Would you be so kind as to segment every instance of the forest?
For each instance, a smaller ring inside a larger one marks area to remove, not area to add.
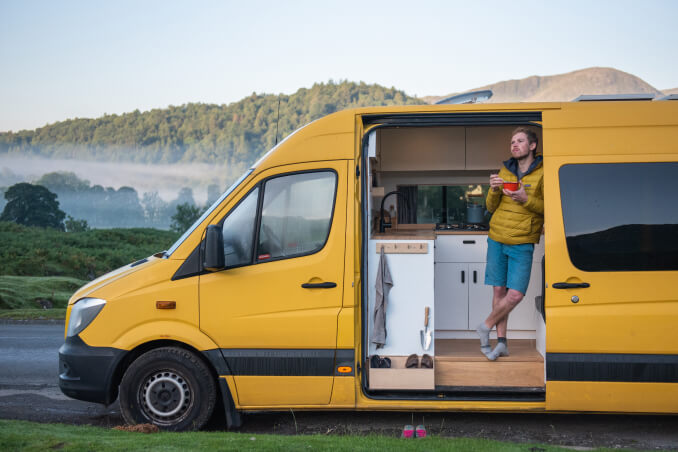
[[[165,163],[205,162],[242,166],[250,164],[285,137],[298,128],[318,118],[343,109],[363,106],[421,104],[425,102],[396,89],[362,83],[329,81],[315,84],[310,88],[302,88],[292,95],[254,94],[237,102],[225,105],[194,103],[142,112],[138,110],[123,114],[108,114],[96,119],[76,118],[47,125],[36,130],[0,133],[0,155],[15,155],[118,162]]]

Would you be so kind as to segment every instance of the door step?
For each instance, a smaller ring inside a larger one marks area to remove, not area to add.
[[[474,392],[494,390],[498,388],[524,388],[528,391],[544,390],[544,363],[543,358],[536,350],[535,341],[514,339],[508,341],[510,356],[499,358],[495,361],[490,361],[480,352],[478,339],[438,339],[435,344],[435,383],[436,387],[454,388],[455,393],[465,387]],[[486,388],[481,391],[477,388]]]

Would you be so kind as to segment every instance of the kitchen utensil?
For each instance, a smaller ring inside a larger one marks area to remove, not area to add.
[[[425,326],[424,330],[420,330],[420,336],[422,348],[425,350],[429,350],[432,339],[432,332],[429,326],[429,319],[430,309],[427,305],[425,308]]]
[[[466,223],[472,224],[483,223],[485,219],[484,218],[484,207],[478,204],[468,203],[467,206],[467,218]]]

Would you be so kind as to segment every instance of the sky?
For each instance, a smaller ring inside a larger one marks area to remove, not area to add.
[[[351,0],[331,1],[200,1],[146,0],[142,1],[0,0],[0,131],[31,129],[66,119],[152,109],[193,102],[228,104],[254,93],[289,94],[318,82],[347,80],[391,86],[417,96],[450,94],[505,80],[559,74],[590,67],[611,67],[636,75],[659,90],[678,87],[678,26],[674,23],[678,12],[678,0],[637,0],[461,1],[355,1]]]

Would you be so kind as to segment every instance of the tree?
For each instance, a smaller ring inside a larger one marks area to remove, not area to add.
[[[0,217],[0,221],[9,221],[29,226],[49,227],[64,230],[64,226],[63,222],[65,214],[59,207],[59,203],[56,195],[43,186],[26,183],[19,183],[12,186],[5,192],[5,196],[7,203]]]
[[[89,227],[87,221],[83,219],[78,220],[74,218],[70,215],[67,215],[67,218],[65,222],[65,228],[67,232],[83,232],[89,230]]]
[[[185,203],[177,205],[176,212],[172,217],[172,222],[170,226],[170,229],[177,232],[183,232],[189,228],[201,215],[201,209],[193,204]]]

